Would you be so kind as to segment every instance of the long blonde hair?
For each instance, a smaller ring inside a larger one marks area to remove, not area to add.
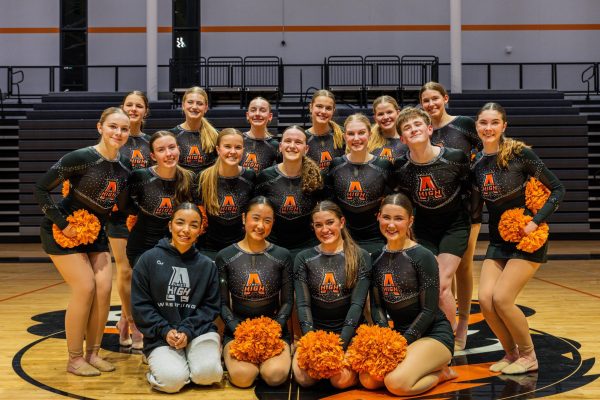
[[[386,140],[380,127],[376,122],[371,129],[371,135],[369,139],[368,146],[368,151],[370,152],[378,148],[382,147],[386,144]],[[398,111],[400,111],[400,108],[396,100],[392,97],[388,95],[382,95],[374,100],[372,108],[374,117],[376,113],[376,109],[379,105],[386,104],[390,104]]]
[[[358,246],[351,236],[347,227],[345,225],[341,230],[341,237],[343,241],[343,250],[345,258],[345,264],[346,284],[347,288],[351,288],[355,286],[358,278],[358,272],[364,261],[361,256]],[[341,220],[344,216],[340,207],[335,203],[329,200],[325,200],[318,203],[317,204],[311,213],[311,218],[318,212],[330,212],[337,218]]]
[[[507,168],[510,160],[521,153],[524,148],[531,148],[521,141],[506,137],[504,132],[500,138],[498,152],[496,157],[497,165],[502,168]],[[481,113],[485,111],[495,111],[499,113],[503,123],[507,123],[507,118],[505,109],[497,103],[491,102],[487,102],[478,112],[476,118],[477,121]]]
[[[218,200],[218,189],[219,167],[221,162],[220,157],[217,157],[216,162],[210,167],[201,172],[198,182],[199,182],[199,191],[202,197],[203,203],[208,214],[214,215],[218,215],[220,207]],[[218,134],[215,146],[219,146],[223,137],[231,135],[239,135],[243,139],[243,135],[239,130],[232,128],[225,128]]]
[[[199,131],[199,139],[201,143],[203,152],[207,154],[213,153],[217,144],[217,140],[218,132],[210,123],[205,117],[202,117],[200,130]],[[187,95],[192,94],[198,94],[202,96],[206,104],[208,104],[208,96],[205,90],[197,86],[193,86],[186,90],[183,96],[182,101],[182,105],[185,101]]]
[[[343,132],[339,124],[338,124],[332,119],[328,122],[333,132],[334,146],[335,149],[339,149],[344,148],[345,145],[343,136]],[[316,98],[321,97],[326,97],[332,99],[334,103],[334,112],[335,110],[335,97],[333,93],[326,89],[322,89],[314,92],[311,102],[311,108],[314,104]]]
[[[174,205],[176,206],[182,203],[192,201],[191,193],[191,189],[193,182],[193,173],[190,171],[183,168],[177,164],[176,167]],[[169,131],[160,130],[154,133],[149,140],[150,151],[154,153],[154,143],[158,138],[169,136],[173,138],[176,144],[176,138],[175,134]]]

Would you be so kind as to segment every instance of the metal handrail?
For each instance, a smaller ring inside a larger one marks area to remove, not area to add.
[[[530,66],[544,66],[549,68],[550,80],[541,88],[555,89],[559,88],[559,78],[564,81],[559,72],[562,66],[583,66],[587,75],[592,67],[594,80],[589,79],[589,93],[600,94],[600,77],[598,60],[589,62],[504,62],[484,63],[474,62],[462,63],[463,67],[482,67],[487,75],[487,81],[481,85],[480,89],[493,89],[494,67],[513,66],[517,68],[517,74],[512,82],[517,82],[520,89],[524,88],[527,84],[524,68]],[[4,73],[7,78],[1,78],[7,82],[5,93],[5,97],[10,98],[15,95],[12,84],[14,80],[12,73],[16,70],[28,71],[33,70],[48,70],[47,76],[48,90],[37,94],[38,88],[32,93],[23,93],[23,85],[16,90],[22,98],[32,96],[39,97],[51,92],[57,91],[56,83],[56,70],[63,67],[58,65],[34,66],[16,65],[14,66],[0,66],[0,74]],[[328,73],[325,59],[320,63],[281,63],[282,84],[286,78],[291,78],[297,73],[295,69],[302,68],[307,69],[316,68],[321,71],[314,75],[318,81],[307,82],[306,76],[304,80],[306,84],[313,86],[320,80],[320,87],[324,87],[328,81]],[[141,69],[147,67],[144,65],[75,65],[71,67],[80,67],[88,69],[114,69],[114,80],[113,90],[119,91],[120,80],[120,74],[123,70],[134,68]],[[575,93],[588,93],[587,86],[584,90],[578,86],[574,87],[566,84],[560,90]],[[299,91],[282,91],[286,94],[297,94],[305,92],[305,88],[301,87]],[[448,67],[450,63],[438,63],[438,67]],[[169,65],[159,65],[158,68],[169,68]],[[28,79],[31,74],[27,73]],[[570,76],[574,75],[570,71]]]
[[[594,79],[595,84],[597,84],[597,75],[598,63],[594,63],[596,64],[591,65],[582,72],[581,76],[581,80],[582,82],[587,84],[587,88],[586,101],[590,102],[590,81],[593,77]],[[592,72],[589,77],[585,78],[584,77],[584,76],[590,69]]]
[[[1,87],[0,90],[0,119],[5,119],[4,110],[4,102],[3,104],[4,97]]]

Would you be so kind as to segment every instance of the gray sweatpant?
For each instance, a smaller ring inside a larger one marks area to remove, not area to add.
[[[191,381],[199,385],[209,385],[221,381],[223,373],[221,362],[221,353],[220,338],[217,332],[211,332],[200,336],[191,341],[185,349],[177,350],[169,346],[162,346],[153,350],[148,357],[148,362],[150,370],[147,374],[147,379],[154,389],[169,393],[176,393],[185,385]]]

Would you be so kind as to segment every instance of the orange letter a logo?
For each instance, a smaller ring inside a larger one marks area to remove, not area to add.
[[[233,196],[229,195],[226,195],[223,202],[222,206],[224,207],[229,206],[235,206],[235,202],[234,201]]]
[[[320,293],[324,294],[328,292],[339,293],[339,286],[336,281],[333,272],[326,272],[324,278],[320,287]]]
[[[247,282],[244,288],[244,295],[249,295],[253,293],[265,294],[265,288],[261,281],[260,277],[258,273],[249,273],[248,277]]]
[[[487,173],[485,176],[485,180],[483,186],[494,186],[495,184],[494,177],[492,173]]]
[[[394,295],[399,296],[400,294],[398,289],[394,281],[393,282],[393,277],[391,273],[386,273],[384,276],[383,289],[384,295],[387,294],[391,293]]]

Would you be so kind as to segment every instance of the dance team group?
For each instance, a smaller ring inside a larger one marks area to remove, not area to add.
[[[318,330],[339,334],[342,350],[347,349],[361,323],[390,326],[407,340],[405,359],[383,377],[353,370],[347,365],[328,379],[334,387],[343,389],[360,384],[369,390],[384,387],[394,395],[416,395],[458,375],[448,366],[455,350],[465,349],[473,285],[473,257],[484,203],[489,213],[490,242],[482,267],[478,298],[484,317],[506,352],[489,370],[515,375],[537,370],[538,364],[526,318],[515,304],[515,298],[546,258],[547,244],[530,253],[503,239],[498,228],[503,211],[525,206],[525,185],[533,176],[549,190],[549,197],[520,232],[525,235],[535,231],[556,210],[565,193],[562,184],[525,143],[506,137],[507,116],[500,104],[486,103],[475,119],[447,114],[448,94],[442,85],[429,81],[420,91],[420,106],[401,109],[391,96],[381,96],[373,102],[374,126],[364,114],[349,115],[342,127],[334,122],[335,98],[328,90],[315,91],[310,104],[312,127],[289,126],[278,141],[267,129],[272,117],[269,101],[259,97],[250,101],[246,115],[251,128],[244,133],[229,127],[218,132],[205,117],[208,107],[206,91],[196,86],[186,91],[181,102],[186,121],[170,130],[148,135],[141,130],[150,110],[146,96],[137,90],[125,96],[121,107],[106,108],[97,124],[100,143],[65,154],[35,185],[35,195],[45,215],[40,231],[43,247],[72,291],[65,318],[68,353],[67,372],[82,376],[96,376],[116,368],[98,355],[110,305],[112,268],[109,244],[115,259],[122,311],[118,326],[120,344],[143,350],[149,364],[148,381],[154,389],[174,393],[191,381],[202,386],[222,381],[222,356],[232,385],[249,388],[259,375],[269,385],[278,386],[287,380],[291,368],[295,380],[305,388],[318,381],[300,365],[294,339]],[[282,327],[283,351],[256,364],[236,358],[232,349],[236,331],[247,319],[266,316]],[[94,242],[64,248],[55,237],[76,238],[80,229],[66,218],[81,209],[97,217],[101,227]],[[51,191],[63,183],[66,197],[56,203]],[[220,316],[223,334],[219,333],[216,322]],[[293,313],[299,323],[287,324]],[[287,328],[299,325],[300,333]],[[451,289],[456,280],[456,298]]]

